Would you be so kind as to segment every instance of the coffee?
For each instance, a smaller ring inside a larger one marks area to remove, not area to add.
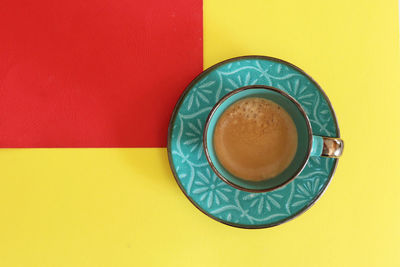
[[[287,168],[293,159],[297,149],[297,129],[290,115],[280,106],[276,103],[267,99],[256,97],[252,97],[239,100],[226,109],[217,122],[214,133],[213,140],[215,152],[219,161],[227,171],[236,176],[245,180],[254,181],[260,181],[274,177],[279,174]]]

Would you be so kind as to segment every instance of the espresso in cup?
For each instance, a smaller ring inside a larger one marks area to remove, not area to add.
[[[225,110],[217,121],[213,137],[213,143],[216,155],[219,161],[226,170],[235,176],[248,181],[260,181],[275,177],[284,171],[291,163],[296,153],[298,144],[298,136],[296,126],[292,118],[285,109],[278,104],[270,100],[259,97],[248,97],[240,100],[234,103]]]
[[[295,99],[282,90],[273,87],[262,85],[253,85],[239,88],[227,94],[218,101],[210,111],[204,127],[203,143],[206,159],[217,176],[230,185],[242,190],[252,192],[265,192],[277,189],[287,184],[298,176],[306,165],[310,157],[339,157],[343,149],[343,142],[340,138],[328,137],[313,135],[310,121],[305,111]]]

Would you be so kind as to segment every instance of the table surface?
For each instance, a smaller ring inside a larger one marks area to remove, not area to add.
[[[320,200],[307,212],[294,220],[273,228],[257,230],[238,229],[213,221],[198,210],[188,201],[178,187],[170,171],[165,148],[99,149],[0,149],[0,266],[264,266],[400,266],[400,194],[396,191],[400,186],[399,152],[400,116],[398,101],[400,97],[400,57],[398,11],[398,1],[330,1],[308,0],[304,1],[226,0],[217,1],[205,0],[204,5],[204,65],[208,67],[226,58],[249,54],[269,55],[289,61],[305,70],[320,84],[332,101],[346,147],[330,186]]]

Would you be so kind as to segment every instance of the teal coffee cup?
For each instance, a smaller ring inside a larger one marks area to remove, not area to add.
[[[342,139],[313,135],[311,125],[306,113],[299,103],[292,97],[283,91],[273,87],[260,85],[253,85],[240,88],[233,91],[226,95],[216,103],[209,114],[204,128],[203,143],[206,157],[208,162],[218,177],[228,184],[241,190],[252,192],[264,192],[276,189],[285,185],[297,177],[301,172],[307,163],[310,157],[331,157],[336,158],[341,156],[344,145]],[[264,98],[274,102],[283,108],[291,117],[297,129],[297,149],[293,159],[286,169],[274,177],[259,181],[253,181],[245,180],[230,173],[224,167],[219,161],[214,148],[213,139],[215,129],[219,119],[226,109],[239,100],[251,97]]]

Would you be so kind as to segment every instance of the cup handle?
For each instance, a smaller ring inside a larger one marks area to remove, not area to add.
[[[314,156],[319,156],[333,158],[337,158],[341,156],[343,152],[344,144],[343,140],[339,138],[335,138],[318,136],[313,135],[311,154],[309,155]]]

